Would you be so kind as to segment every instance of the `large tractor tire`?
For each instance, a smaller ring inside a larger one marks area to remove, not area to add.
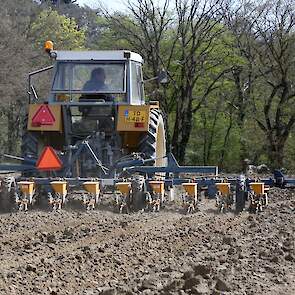
[[[150,120],[148,133],[144,135],[139,144],[139,152],[143,153],[146,159],[151,158],[155,158],[154,164],[153,162],[146,164],[150,166],[152,165],[160,167],[162,166],[166,166],[166,158],[164,158],[166,155],[166,147],[165,130],[164,121],[162,115],[158,109],[152,109],[150,115]]]

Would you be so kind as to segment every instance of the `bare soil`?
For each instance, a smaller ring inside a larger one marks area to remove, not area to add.
[[[295,294],[295,191],[272,189],[270,193],[270,203],[268,208],[258,216],[244,212],[237,216],[233,213],[217,214],[214,200],[202,199],[199,212],[186,216],[181,212],[179,204],[171,204],[159,213],[135,213],[128,215],[121,215],[111,212],[109,205],[88,213],[80,209],[66,209],[61,212],[51,212],[44,210],[34,210],[0,215],[0,294],[75,294],[79,295],[106,294],[211,294]]]

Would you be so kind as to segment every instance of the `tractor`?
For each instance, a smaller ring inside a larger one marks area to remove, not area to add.
[[[58,179],[71,178],[88,180],[94,177],[98,179],[114,179],[119,177],[124,167],[143,163],[155,166],[165,166],[166,147],[164,118],[158,102],[145,103],[144,83],[142,71],[143,59],[139,54],[127,50],[109,51],[58,51],[53,49],[52,41],[47,41],[44,48],[55,64],[29,74],[29,98],[28,113],[25,120],[21,148],[23,163],[23,177],[50,178]],[[44,99],[39,98],[38,94],[32,82],[33,77],[49,70],[53,71],[51,87],[48,97]],[[53,185],[54,190],[50,192],[50,199],[64,199],[66,187],[61,182]],[[161,79],[165,82],[167,78],[163,72],[160,76],[153,79]],[[142,203],[146,196],[140,195],[136,203]]]
[[[0,173],[17,172],[22,174],[1,182],[0,209],[6,208],[7,200],[14,200],[19,210],[27,210],[35,203],[46,199],[53,209],[61,209],[73,191],[82,197],[82,203],[87,210],[93,210],[106,193],[116,194],[115,208],[118,212],[145,210],[148,206],[151,211],[159,211],[165,200],[165,190],[173,192],[173,185],[189,181],[178,178],[184,173],[218,174],[218,166],[179,166],[172,153],[166,153],[166,133],[163,114],[157,101],[145,102],[144,83],[157,79],[159,83],[168,83],[168,74],[162,70],[158,76],[144,81],[142,72],[143,60],[139,54],[127,50],[105,51],[64,51],[54,50],[52,41],[45,41],[45,50],[53,62],[53,65],[29,73],[28,111],[26,116],[22,135],[21,156],[5,155],[6,157],[21,161],[21,164],[0,164]],[[51,86],[48,95],[39,95],[34,84],[34,80],[42,81],[40,74],[51,71]],[[162,184],[160,193],[155,185],[158,180]],[[77,191],[83,187],[83,192]]]

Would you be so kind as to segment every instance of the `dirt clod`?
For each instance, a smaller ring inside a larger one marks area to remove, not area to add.
[[[230,291],[231,289],[231,288],[228,283],[223,280],[219,278],[218,278],[216,282],[216,284],[215,288],[220,291]]]
[[[193,278],[189,278],[185,281],[184,285],[184,289],[191,289],[196,286],[200,284],[200,279],[196,277],[191,277]]]
[[[203,264],[198,264],[194,266],[194,271],[195,275],[201,275],[203,276],[208,274],[211,273],[212,269],[209,265]]]
[[[55,244],[57,241],[55,234],[51,233],[50,233],[46,235],[47,241],[47,243],[50,243]]]

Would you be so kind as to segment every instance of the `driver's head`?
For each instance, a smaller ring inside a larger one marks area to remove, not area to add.
[[[105,72],[103,68],[97,68],[93,70],[91,74],[91,80],[97,81],[103,83],[105,82]]]

